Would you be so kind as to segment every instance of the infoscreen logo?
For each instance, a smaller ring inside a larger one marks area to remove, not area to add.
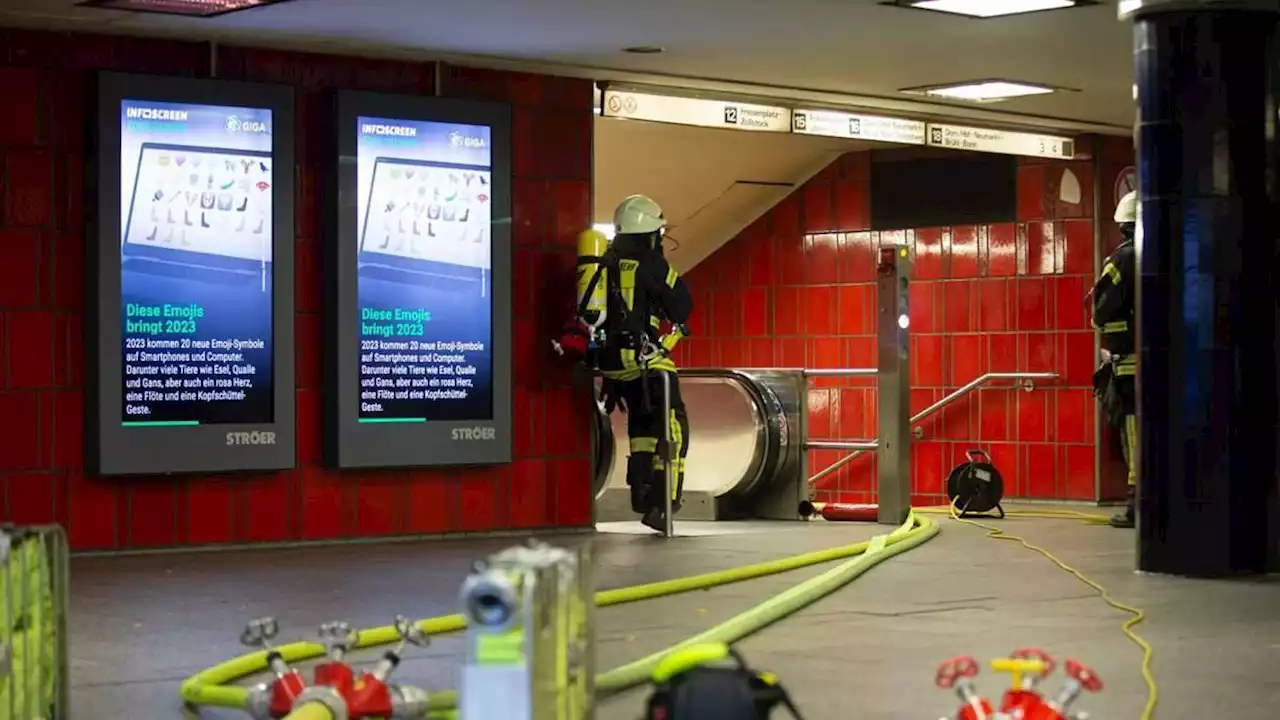
[[[411,138],[416,137],[417,131],[416,127],[406,126],[390,125],[371,123],[364,123],[361,127],[361,133],[367,135]]]
[[[133,119],[178,122],[188,122],[188,111],[145,107],[131,107],[126,107],[126,118]]]

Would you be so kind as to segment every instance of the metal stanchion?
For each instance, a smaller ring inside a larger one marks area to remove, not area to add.
[[[909,252],[905,246],[881,246],[877,271],[878,315],[878,414],[879,428],[876,451],[878,455],[878,521],[883,524],[898,525],[904,522],[910,510],[910,451],[911,443],[909,349],[909,317],[908,294],[910,274]]]
[[[672,440],[671,372],[662,372],[663,384],[664,470],[665,490],[664,494],[665,518],[663,534],[666,539],[674,536],[673,504],[673,495],[676,491],[677,485],[674,463]]]

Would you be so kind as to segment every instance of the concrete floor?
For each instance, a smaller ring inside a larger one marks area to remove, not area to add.
[[[1102,695],[1083,698],[1075,707],[1099,718],[1138,718],[1146,696],[1139,670],[1141,652],[1119,632],[1126,615],[1108,608],[1089,588],[1018,544],[985,539],[982,531],[941,519],[942,533],[926,545],[883,563],[843,590],[740,646],[754,666],[779,674],[808,720],[842,720],[854,712],[866,718],[935,718],[955,711],[953,697],[932,686],[937,663],[960,653],[986,660],[1021,646],[1041,646],[1057,657],[1072,655],[1094,666],[1107,685]],[[72,719],[122,718],[156,720],[185,717],[176,693],[183,677],[242,652],[237,637],[245,619],[274,614],[289,638],[311,637],[320,622],[343,618],[356,626],[387,625],[398,612],[415,618],[454,612],[457,587],[473,559],[508,545],[512,540],[461,540],[395,544],[84,559],[74,560],[71,615]],[[1132,573],[1132,532],[1056,520],[1007,520],[1003,525],[1052,551],[1110,589],[1116,599],[1146,608],[1149,619],[1137,631],[1153,644],[1162,718],[1269,717],[1280,698],[1280,581],[1193,581]],[[689,523],[686,531],[704,534],[667,541],[633,533],[599,533],[598,586],[608,588],[716,570],[864,539],[878,530],[866,525],[734,523],[715,527]],[[599,654],[602,671],[674,644],[821,570],[815,569],[700,593],[603,610],[598,614]],[[439,638],[429,650],[410,652],[396,679],[425,687],[454,687],[461,646],[457,638]],[[641,715],[642,695],[633,692],[600,708],[600,720],[631,720]],[[1002,691],[1006,681],[985,670],[979,686],[991,696]],[[226,711],[203,711],[202,718],[246,717]]]

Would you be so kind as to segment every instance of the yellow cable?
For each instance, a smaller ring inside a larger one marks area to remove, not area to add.
[[[1106,588],[1065,563],[1048,550],[1031,543],[1022,537],[1008,533],[999,527],[960,517],[953,502],[946,510],[953,520],[985,530],[988,538],[1002,540],[1016,541],[1026,548],[1038,553],[1097,592],[1105,603],[1117,610],[1132,615],[1121,627],[1125,636],[1143,651],[1141,673],[1147,688],[1147,701],[1139,720],[1149,720],[1153,719],[1158,700],[1158,688],[1151,669],[1153,650],[1150,644],[1131,629],[1145,620],[1145,610],[1112,599]],[[1045,517],[1073,518],[1094,524],[1099,515],[1068,510],[1052,511],[1015,511],[1017,517]],[[1053,515],[1042,515],[1038,513],[1053,513]],[[1012,512],[1007,515],[1016,516]],[[928,509],[937,512],[934,508]]]

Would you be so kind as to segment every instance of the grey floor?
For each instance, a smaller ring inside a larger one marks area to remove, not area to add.
[[[931,685],[938,662],[960,653],[986,660],[1029,644],[1091,663],[1106,682],[1104,692],[1076,704],[1095,718],[1138,719],[1146,696],[1139,670],[1141,652],[1119,632],[1126,616],[1107,607],[1089,588],[1017,544],[984,539],[982,531],[942,520],[942,532],[934,541],[876,567],[849,587],[741,645],[753,665],[774,671],[790,689],[808,720],[866,718],[935,718],[955,711],[953,698]],[[418,617],[452,613],[459,582],[473,559],[509,544],[512,540],[462,540],[413,543],[83,559],[73,561],[72,632],[72,719],[162,719],[186,717],[177,696],[180,680],[196,670],[241,653],[237,635],[245,619],[274,614],[291,638],[309,638],[320,622],[341,618],[359,626],[389,624],[397,613]],[[1115,598],[1146,608],[1149,618],[1137,631],[1154,646],[1161,718],[1271,717],[1280,698],[1280,581],[1194,581],[1132,573],[1132,532],[1056,520],[1008,520],[1003,525],[1052,551],[1109,588]],[[639,534],[599,533],[599,587],[617,587],[735,566],[864,539],[877,530],[867,525],[735,523],[685,525],[697,535],[667,541]],[[598,633],[602,670],[670,646],[819,571],[810,570],[713,590],[600,611]],[[457,638],[439,638],[431,648],[411,654],[396,679],[425,687],[453,687],[461,648]],[[630,720],[639,716],[643,697],[634,693],[601,707],[600,720]],[[1006,681],[985,671],[979,686],[992,696],[1000,693]],[[246,717],[237,713],[204,710],[202,718]]]

